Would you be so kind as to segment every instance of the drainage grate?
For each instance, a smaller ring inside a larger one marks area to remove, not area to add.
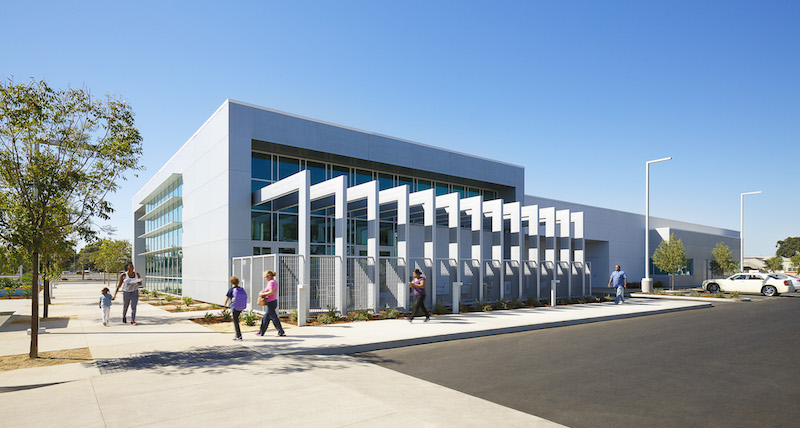
[[[132,370],[138,370],[165,367],[179,367],[214,362],[218,362],[228,366],[231,359],[258,356],[258,353],[248,348],[237,346],[222,346],[224,347],[196,348],[183,351],[170,351],[146,353],[124,358],[97,360],[91,363],[99,369],[101,374],[115,373]]]

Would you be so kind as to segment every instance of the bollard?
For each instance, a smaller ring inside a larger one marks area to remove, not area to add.
[[[453,303],[452,310],[453,314],[458,314],[460,305],[460,296],[461,292],[462,282],[452,282],[452,299]]]

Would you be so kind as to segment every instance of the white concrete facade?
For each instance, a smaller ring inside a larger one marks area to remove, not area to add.
[[[133,198],[135,263],[141,267],[152,248],[146,248],[145,236],[149,236],[140,218],[148,213],[147,205],[165,184],[179,176],[182,180],[182,218],[178,220],[182,231],[182,294],[199,300],[222,303],[233,257],[252,256],[259,243],[254,240],[252,225],[254,173],[251,159],[257,149],[279,156],[294,156],[308,162],[331,162],[351,169],[364,168],[393,175],[398,184],[404,174],[413,177],[415,186],[424,181],[449,183],[449,191],[404,189],[400,185],[382,189],[376,182],[356,183],[325,177],[324,184],[307,182],[290,193],[307,192],[300,199],[309,201],[341,195],[344,201],[336,205],[335,236],[330,238],[331,255],[345,255],[348,250],[346,211],[357,204],[368,208],[365,214],[366,230],[365,257],[380,258],[386,248],[378,243],[378,218],[385,213],[370,207],[392,206],[397,239],[390,257],[403,259],[411,269],[413,259],[456,260],[458,276],[469,263],[512,260],[524,271],[526,261],[557,262],[592,263],[592,286],[604,286],[612,265],[621,264],[632,282],[642,278],[644,219],[641,215],[525,195],[523,167],[354,129],[227,100]],[[685,243],[689,257],[695,259],[694,275],[681,277],[681,283],[698,282],[703,274],[696,260],[706,261],[717,242],[725,242],[738,258],[738,232],[651,217],[651,251],[661,242],[657,229],[668,227]],[[298,255],[309,254],[307,228],[299,227],[292,249]],[[516,275],[499,265],[501,296],[506,294],[504,275]],[[482,189],[480,197],[463,193],[454,196],[453,189]],[[335,274],[339,283],[348,281],[344,265]],[[484,266],[474,271],[483,283]],[[380,290],[374,289],[369,299],[376,301]],[[302,224],[307,213],[294,213]],[[314,209],[296,202],[299,211]],[[337,305],[343,305],[345,295],[337,295]],[[523,295],[515,282],[513,295]],[[427,205],[442,208],[438,211],[424,209]],[[378,268],[370,273],[377,283]],[[667,283],[664,277],[654,276],[655,280]]]

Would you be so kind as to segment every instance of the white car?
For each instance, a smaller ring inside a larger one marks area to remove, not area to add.
[[[790,275],[783,273],[774,273],[770,275],[772,275],[781,280],[789,280],[792,284],[794,287],[796,292],[800,292],[800,278],[796,277],[797,276]]]
[[[790,293],[796,291],[791,279],[780,279],[773,274],[769,274],[757,272],[749,272],[736,274],[724,279],[714,279],[703,281],[702,288],[707,291],[714,293],[721,291],[727,292],[758,293],[771,297],[783,293]]]

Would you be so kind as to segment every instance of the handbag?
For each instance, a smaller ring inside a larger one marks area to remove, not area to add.
[[[257,301],[257,305],[263,306],[267,305],[266,298],[263,296],[259,296]]]

